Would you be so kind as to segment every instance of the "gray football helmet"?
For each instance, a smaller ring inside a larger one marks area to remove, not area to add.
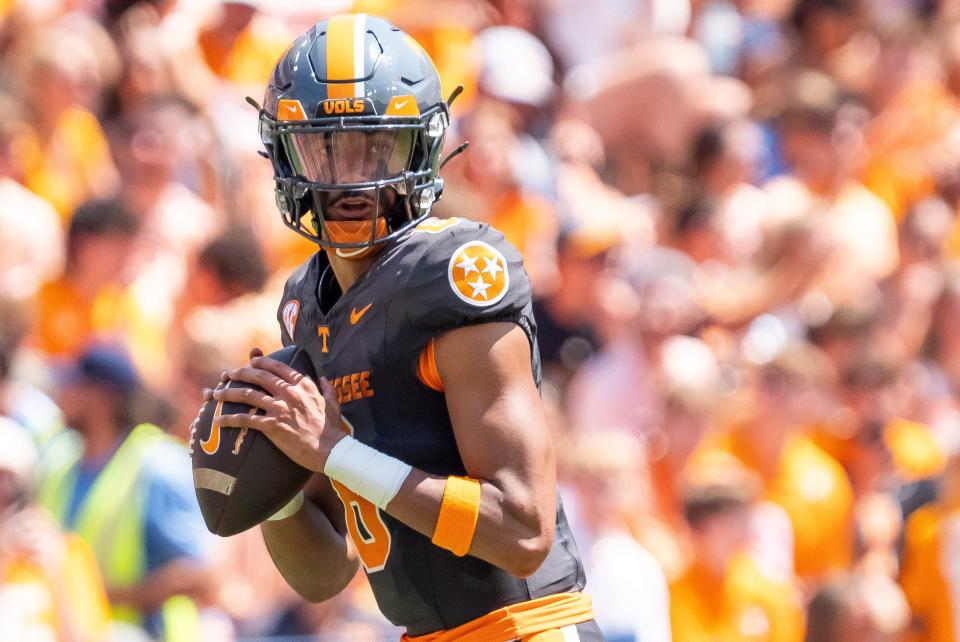
[[[450,122],[448,102],[443,100],[438,72],[426,52],[413,38],[383,18],[362,14],[345,14],[324,19],[294,41],[275,66],[260,113],[260,134],[274,169],[277,204],[286,226],[322,246],[346,250],[370,247],[396,237],[428,216],[434,202],[441,197],[443,183],[438,174],[444,137]],[[371,192],[375,205],[371,219],[358,234],[343,234],[323,216],[327,196],[332,192]],[[380,212],[383,190],[394,190],[397,196],[388,212]],[[452,102],[460,88],[449,97]]]

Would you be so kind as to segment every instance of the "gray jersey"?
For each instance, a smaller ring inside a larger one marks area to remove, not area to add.
[[[278,314],[284,345],[294,343],[308,351],[318,372],[330,378],[337,390],[345,421],[356,439],[428,473],[444,476],[465,474],[442,392],[430,388],[417,373],[422,354],[430,339],[463,325],[497,321],[515,322],[526,332],[532,346],[532,373],[539,386],[540,370],[529,282],[519,253],[492,227],[461,219],[431,220],[386,246],[368,271],[343,295],[322,251],[315,255],[288,279]],[[335,482],[346,511],[348,527],[362,559],[380,609],[392,623],[406,627],[409,634],[419,635],[454,627],[508,605],[561,592],[579,591],[585,583],[583,569],[558,496],[556,532],[553,547],[539,571],[522,580],[478,558],[455,556]]]

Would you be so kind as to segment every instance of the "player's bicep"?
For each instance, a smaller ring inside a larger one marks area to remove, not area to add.
[[[513,494],[524,503],[531,501],[552,506],[555,483],[554,453],[545,414],[531,370],[531,348],[527,336],[518,325],[506,321],[459,327],[439,337],[436,342],[436,363],[445,392],[448,410],[462,460],[469,476],[492,482],[507,494]]]

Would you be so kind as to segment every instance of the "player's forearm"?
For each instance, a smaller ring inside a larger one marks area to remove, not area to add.
[[[330,598],[341,592],[353,578],[358,568],[358,562],[344,535],[337,531],[322,510],[307,499],[299,512],[283,520],[263,522],[261,528],[267,548],[275,565],[288,584],[304,598],[312,602],[319,602]]]
[[[555,506],[537,506],[532,493],[526,492],[521,484],[481,481],[480,509],[475,532],[468,553],[520,577],[529,576],[542,564],[552,545],[556,516]],[[429,537],[435,533],[447,478],[427,474],[419,469],[413,469],[395,497],[387,506],[387,512],[408,526]]]

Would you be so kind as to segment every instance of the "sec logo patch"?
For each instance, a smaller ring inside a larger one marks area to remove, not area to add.
[[[300,302],[294,299],[287,302],[284,306],[282,312],[282,320],[289,337],[293,340],[294,332],[300,309]]]
[[[506,259],[501,252],[483,241],[472,241],[460,246],[452,255],[448,268],[448,280],[453,291],[462,301],[474,306],[485,307],[495,304],[505,296],[509,287],[509,276]]]

